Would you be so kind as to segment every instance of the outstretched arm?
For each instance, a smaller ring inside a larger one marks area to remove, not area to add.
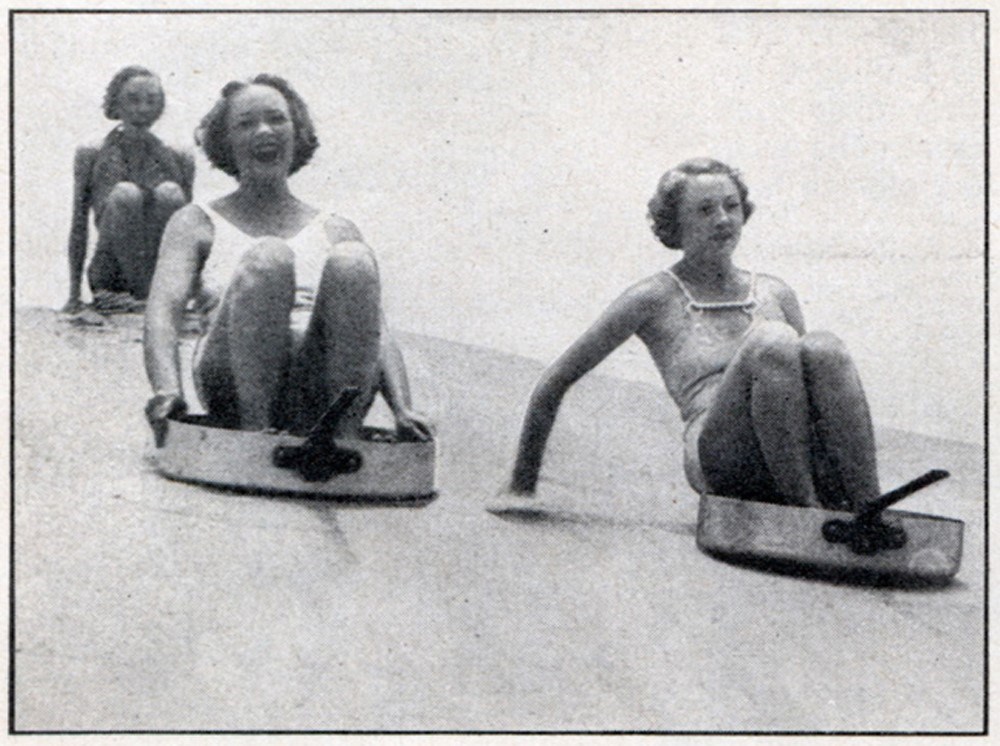
[[[183,403],[178,352],[179,331],[185,306],[194,291],[201,261],[211,244],[212,238],[211,224],[199,208],[189,205],[179,210],[170,218],[164,231],[157,263],[146,308],[144,331],[144,355],[146,371],[155,396],[147,407],[147,415],[155,427],[155,421],[164,419],[178,409],[183,409]]]
[[[634,333],[650,318],[657,299],[648,283],[643,283],[628,290],[608,307],[599,319],[565,352],[546,369],[531,395],[521,432],[516,460],[509,488],[513,492],[523,494],[533,493],[537,485],[543,454],[563,396],[574,383],[595,367]]]
[[[397,424],[397,431],[406,438],[423,441],[430,440],[432,436],[431,426],[412,410],[411,394],[404,360],[397,343],[388,328],[383,315],[381,323],[380,350],[380,390],[392,412]]]
[[[74,160],[74,184],[72,218],[68,247],[69,272],[70,276],[68,301],[63,308],[64,312],[73,313],[79,310],[82,305],[80,298],[82,279],[87,248],[89,223],[89,212],[91,205],[90,182],[96,151],[89,147],[82,147],[77,150]]]

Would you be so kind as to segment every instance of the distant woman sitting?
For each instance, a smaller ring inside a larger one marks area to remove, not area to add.
[[[157,258],[157,249],[165,224],[172,214],[191,199],[195,164],[191,155],[168,147],[148,130],[162,114],[165,102],[161,84],[156,75],[144,67],[130,66],[119,71],[108,85],[104,101],[104,112],[107,118],[121,121],[100,144],[80,147],[75,154],[73,217],[68,249],[70,276],[69,298],[63,310],[72,313],[81,310],[81,283],[87,250],[89,211],[93,209],[98,236],[95,252],[86,274],[97,310],[126,310],[147,297]]]
[[[300,435],[308,431],[347,387],[362,391],[339,423],[338,435],[356,435],[376,394],[381,391],[394,415],[399,433],[408,439],[430,439],[429,426],[410,410],[410,397],[403,359],[385,323],[381,306],[381,285],[375,257],[352,221],[322,211],[292,195],[287,178],[306,164],[319,144],[305,103],[284,79],[262,73],[249,82],[230,82],[201,124],[198,138],[210,162],[238,180],[237,190],[211,202],[191,204],[178,211],[167,225],[146,312],[145,337],[146,369],[155,394],[145,410],[155,433],[168,416],[184,411],[177,357],[178,329],[189,300],[202,314],[205,331],[195,350],[194,380],[200,400],[219,426],[250,430],[281,429]]]

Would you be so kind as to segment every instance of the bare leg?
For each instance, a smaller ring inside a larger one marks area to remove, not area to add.
[[[143,231],[144,195],[139,187],[129,182],[119,182],[109,192],[98,219],[98,235],[95,253],[87,272],[91,291],[96,293],[102,290],[118,292],[134,292],[135,288],[130,282],[130,278],[135,276],[141,263],[142,246],[145,240]]]
[[[166,223],[172,214],[187,202],[187,198],[183,190],[177,183],[167,181],[162,183],[153,189],[150,202],[146,207],[145,215],[144,240],[141,245],[141,255],[136,259],[134,271],[139,273],[127,278],[136,298],[143,299],[147,297],[157,260],[160,240]]]
[[[759,499],[779,499],[790,504],[813,506],[819,505],[813,480],[809,404],[803,378],[799,337],[791,327],[776,321],[757,326],[748,336],[727,369],[706,418],[699,444],[702,467],[711,489],[720,493]]]
[[[361,427],[378,387],[381,314],[380,282],[375,261],[370,249],[361,242],[342,242],[333,247],[323,269],[309,326],[294,359],[287,389],[286,414],[289,428],[294,432],[307,431],[345,387],[358,387],[363,391],[339,424],[338,435],[355,435]]]
[[[294,258],[291,250],[281,239],[262,240],[244,254],[221,303],[216,320],[207,335],[195,364],[200,396],[211,414],[225,424],[249,430],[263,430],[273,425],[278,394],[289,364],[291,341],[289,317],[294,299]]]
[[[824,496],[824,502],[835,502],[845,499],[852,509],[877,498],[880,492],[877,470],[875,442],[869,408],[854,364],[840,339],[828,332],[807,333],[802,339],[802,358],[806,383],[815,418],[815,434],[839,480],[843,495]]]

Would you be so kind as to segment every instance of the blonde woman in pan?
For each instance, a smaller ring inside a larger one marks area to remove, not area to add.
[[[741,269],[732,261],[743,229],[754,208],[740,173],[715,159],[693,159],[665,172],[648,206],[653,232],[667,248],[680,251],[680,261],[627,289],[543,374],[530,399],[507,492],[530,500],[536,491],[545,447],[564,393],[578,380],[634,334],[645,344],[684,420],[684,469],[689,482],[697,492],[801,506],[855,509],[880,496],[873,430],[867,402],[854,364],[841,340],[827,332],[807,332],[796,294],[778,278]]]

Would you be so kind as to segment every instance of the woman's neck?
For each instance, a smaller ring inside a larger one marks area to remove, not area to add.
[[[678,262],[672,268],[675,274],[689,284],[710,289],[725,289],[734,283],[739,277],[739,270],[733,263],[729,256],[712,259],[700,259],[696,261],[686,256]]]
[[[242,180],[235,191],[215,202],[213,206],[224,217],[250,236],[272,235],[285,238],[295,236],[308,221],[315,217],[316,211],[298,200],[290,191],[285,180],[271,181],[262,184]]]
[[[291,193],[286,179],[255,182],[241,181],[237,189],[231,196],[232,202],[239,207],[258,214],[279,214],[298,201]]]
[[[152,137],[149,126],[142,127],[131,124],[122,121],[116,129],[119,134],[119,141],[123,143],[141,143]]]

